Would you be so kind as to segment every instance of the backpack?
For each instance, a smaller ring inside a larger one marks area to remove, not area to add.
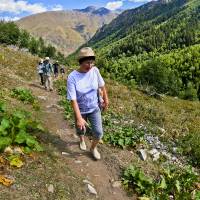
[[[49,70],[50,72],[50,66],[51,68],[50,63],[46,64],[44,64],[43,67],[43,72],[44,74],[48,74]]]

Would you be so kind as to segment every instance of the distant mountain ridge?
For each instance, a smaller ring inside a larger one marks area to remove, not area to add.
[[[103,7],[99,8],[98,8],[94,6],[90,6],[84,9],[75,9],[75,11],[86,13],[90,13],[91,14],[103,16],[103,15],[107,15],[111,13],[112,13],[112,11],[108,9]]]
[[[100,28],[104,25],[112,21],[118,14],[115,13],[105,8],[96,8],[91,6],[84,9],[63,11],[51,11],[37,14],[33,15],[23,18],[16,22],[17,25],[26,30],[32,34],[37,37],[42,37],[46,42],[51,44],[57,48],[61,52],[67,55],[73,52],[81,45],[88,41],[96,32]]]

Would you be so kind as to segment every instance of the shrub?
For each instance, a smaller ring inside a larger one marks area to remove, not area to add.
[[[42,151],[43,149],[38,142],[35,137],[29,134],[33,129],[42,130],[41,125],[37,122],[32,120],[31,117],[30,113],[24,112],[26,111],[16,110],[10,114],[6,109],[4,103],[0,103],[0,151],[3,151],[7,146],[12,145],[19,145],[23,146],[25,151],[27,152],[34,151]]]

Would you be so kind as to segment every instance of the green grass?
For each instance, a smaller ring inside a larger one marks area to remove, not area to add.
[[[39,103],[36,97],[33,95],[31,90],[20,87],[12,89],[11,93],[11,97],[15,98],[26,104],[31,104],[35,110],[39,110],[40,108]]]

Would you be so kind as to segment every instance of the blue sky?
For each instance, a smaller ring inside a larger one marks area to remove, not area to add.
[[[107,8],[112,10],[121,9],[128,9],[137,7],[145,3],[152,1],[153,0],[0,0],[0,19],[11,20],[16,20],[22,17],[29,15],[47,11],[54,10],[66,10],[73,9],[84,8],[91,5],[99,7],[107,7]]]

